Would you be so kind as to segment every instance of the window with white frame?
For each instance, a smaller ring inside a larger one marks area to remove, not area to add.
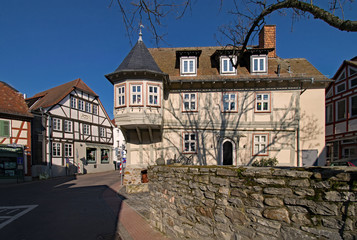
[[[251,71],[254,73],[262,73],[267,72],[267,60],[266,56],[252,56],[251,58],[251,62],[252,66],[251,67]]]
[[[142,85],[131,85],[131,105],[142,105]]]
[[[90,126],[87,124],[83,124],[83,134],[85,135],[89,135],[90,133]]]
[[[269,112],[270,110],[270,93],[257,93],[256,96],[256,109],[255,107],[256,112]]]
[[[121,85],[117,88],[118,90],[118,107],[125,106],[126,102],[125,104],[125,85]]]
[[[78,109],[82,111],[84,110],[84,104],[83,100],[79,99],[78,100]]]
[[[353,78],[352,78],[349,80],[350,84],[350,88],[355,88],[357,85],[357,77]]]
[[[344,99],[342,100],[341,100],[337,102],[336,103],[336,119],[337,121],[344,120],[346,117],[346,100]]]
[[[197,111],[197,93],[184,93],[183,96],[183,111]]]
[[[64,120],[64,131],[67,132],[72,132],[72,121],[66,120]]]
[[[96,115],[98,114],[98,106],[94,104],[93,105],[93,114]]]
[[[335,93],[338,94],[345,91],[346,89],[346,84],[344,83],[342,83],[338,85],[335,87]]]
[[[106,135],[106,133],[105,128],[101,127],[100,128],[100,137],[105,137]]]
[[[183,136],[183,152],[186,153],[196,153],[197,140],[196,135],[195,133],[184,133]]]
[[[52,156],[56,157],[61,156],[61,144],[59,143],[52,143]]]
[[[268,134],[254,134],[253,137],[253,155],[267,155],[268,138]]]
[[[221,57],[221,63],[220,67],[221,71],[221,74],[235,74],[236,72],[236,67],[235,69],[234,65],[236,62],[236,57],[232,56],[228,57]]]
[[[89,102],[85,102],[85,112],[86,112],[90,113],[91,111],[91,104]]]
[[[333,122],[333,105],[331,104],[327,105],[326,106],[326,123],[330,123]]]
[[[356,117],[357,115],[357,95],[350,97],[350,105],[349,103],[350,109],[350,117]]]
[[[4,120],[0,120],[0,137],[10,137],[10,132],[11,134],[10,127],[10,121]]]
[[[61,119],[55,118],[53,118],[53,130],[55,130],[60,131],[61,129]]]
[[[72,96],[71,99],[71,107],[72,109],[76,109],[77,105],[77,99],[76,98]]]
[[[223,110],[224,112],[228,112],[237,111],[237,93],[224,93],[222,94]]]
[[[180,68],[181,72],[181,75],[195,75],[197,71],[196,70],[197,66],[196,61],[196,57],[181,57],[181,64]]]
[[[152,85],[148,85],[148,104],[152,106],[158,106],[160,105],[159,100],[159,86]]]
[[[64,156],[67,157],[72,157],[73,155],[73,145],[71,144],[64,144]]]

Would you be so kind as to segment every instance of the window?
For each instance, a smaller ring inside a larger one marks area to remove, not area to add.
[[[125,104],[125,85],[122,85],[118,87],[118,107],[125,106],[126,102]]]
[[[107,149],[101,149],[101,163],[109,163],[109,150]]]
[[[237,94],[235,93],[223,93],[223,110],[224,112],[228,112],[237,111]]]
[[[131,104],[134,105],[142,105],[142,86],[140,85],[131,85]]]
[[[77,99],[73,97],[71,97],[71,108],[76,109],[76,107]]]
[[[335,87],[335,90],[336,94],[343,92],[346,90],[346,84],[344,83],[342,83],[338,85]]]
[[[78,103],[78,109],[82,111],[84,110],[84,105],[83,100],[80,100],[79,98]]]
[[[59,143],[52,143],[52,156],[61,156],[61,144]]]
[[[236,58],[232,56],[230,57],[221,57],[221,64],[220,68],[221,70],[221,74],[235,74],[236,72],[236,70],[232,63],[233,60],[233,63],[236,63]]]
[[[60,131],[61,129],[61,119],[55,118],[53,118],[53,130],[57,130]]]
[[[87,162],[90,163],[96,163],[96,148],[87,148],[86,151]]]
[[[337,102],[336,103],[336,119],[337,121],[342,120],[346,118],[346,101],[345,99]]]
[[[64,131],[67,132],[72,132],[72,121],[66,120],[64,120]]]
[[[356,157],[356,148],[354,146],[351,146],[347,147],[343,147],[342,150],[342,158],[349,158]]]
[[[261,134],[257,135],[253,135],[253,155],[267,155],[268,138],[268,134]]]
[[[106,136],[105,132],[106,134],[105,129],[106,128],[101,127],[100,128],[100,137],[104,137]]]
[[[91,111],[91,104],[89,102],[85,102],[85,112],[86,112],[90,113]]]
[[[181,71],[181,75],[195,75],[196,73],[196,57],[181,57],[181,65],[180,67]]]
[[[333,122],[333,105],[331,104],[329,105],[327,105],[326,108],[326,123],[330,123]]]
[[[251,59],[251,64],[252,64],[251,68],[251,72],[255,73],[266,72],[267,66],[266,67],[267,63],[266,56],[259,57],[255,56],[252,56]]]
[[[183,111],[197,111],[197,93],[186,93],[184,94],[183,95]]]
[[[98,113],[98,106],[94,104],[93,105],[93,114],[97,115]]]
[[[2,120],[0,120],[0,137],[10,137],[10,121]]]
[[[184,133],[183,136],[183,145],[184,147],[183,152],[186,153],[195,153],[196,151],[196,146],[197,142],[196,135],[195,133]]]
[[[83,134],[85,135],[89,135],[90,133],[90,126],[87,124],[83,124]]]
[[[357,77],[356,77],[352,79],[350,79],[350,88],[353,88],[357,86]]]
[[[350,99],[350,117],[354,117],[357,116],[357,95],[353,96]]]
[[[160,105],[159,100],[159,86],[148,85],[148,90],[149,88],[148,95],[148,104],[152,106],[158,106]]]
[[[73,150],[72,152],[73,148],[73,145],[71,144],[64,144],[64,156],[67,157],[72,157],[73,155]]]
[[[258,93],[260,94],[256,94],[256,109],[255,107],[256,112],[269,112],[270,110],[270,93]]]

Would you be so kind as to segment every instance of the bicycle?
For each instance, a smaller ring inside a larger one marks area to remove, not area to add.
[[[167,161],[167,165],[175,164],[186,165],[193,165],[193,155],[188,156],[190,157],[185,156],[187,155],[181,154],[180,155],[176,160],[176,153],[174,156],[174,159],[168,159]]]

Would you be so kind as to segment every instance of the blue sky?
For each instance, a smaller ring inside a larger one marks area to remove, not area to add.
[[[113,87],[104,75],[114,71],[132,48],[121,20],[121,15],[116,4],[109,8],[110,0],[78,0],[74,1],[66,0],[57,1],[53,0],[12,0],[0,2],[0,81],[4,81],[29,97],[37,93],[75,79],[80,78],[98,94],[110,117],[113,118]],[[268,24],[277,24],[277,56],[284,58],[305,58],[313,64],[319,71],[331,78],[344,60],[357,56],[357,33],[342,32],[331,27],[319,20],[309,19],[304,19],[294,23],[292,32],[291,18],[274,14],[266,20]],[[183,19],[168,18],[161,31],[167,33],[165,39],[166,43],[159,46],[166,47],[217,46],[217,28],[227,22],[227,15],[224,10],[218,11],[218,0],[197,1]],[[357,2],[345,8],[345,17],[357,21]],[[148,31],[144,28],[143,33],[144,41],[147,47],[157,47]],[[138,38],[134,35],[134,42]]]

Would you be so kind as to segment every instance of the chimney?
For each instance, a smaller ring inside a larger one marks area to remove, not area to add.
[[[259,48],[274,48],[274,50],[268,53],[268,57],[271,58],[275,58],[276,56],[276,25],[264,25],[259,34]]]

